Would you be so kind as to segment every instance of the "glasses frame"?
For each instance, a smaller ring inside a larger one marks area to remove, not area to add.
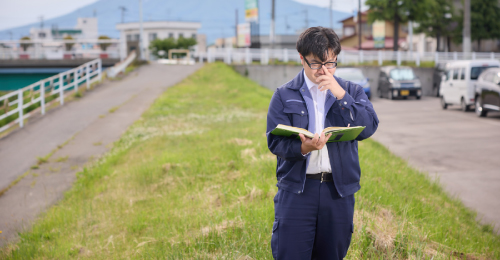
[[[305,57],[304,55],[303,57],[304,59],[307,64],[310,68],[310,69],[315,70],[321,69],[324,64],[327,69],[332,69],[337,67],[338,63],[337,61],[332,62],[318,63],[312,63],[313,64],[321,64],[321,67],[319,68],[312,68],[311,66],[311,62],[310,64]],[[328,63],[333,63],[335,66],[331,68],[329,68],[325,65]]]

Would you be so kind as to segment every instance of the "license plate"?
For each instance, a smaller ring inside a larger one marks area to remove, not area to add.
[[[401,96],[408,96],[409,94],[409,90],[402,90],[401,92]]]

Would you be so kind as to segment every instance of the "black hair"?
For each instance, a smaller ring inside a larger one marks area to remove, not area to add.
[[[306,56],[312,54],[319,58],[323,61],[327,60],[329,55],[328,53],[331,49],[336,56],[340,53],[341,49],[340,41],[338,36],[332,29],[319,26],[317,27],[311,27],[307,29],[300,35],[296,45],[296,49],[302,56]]]

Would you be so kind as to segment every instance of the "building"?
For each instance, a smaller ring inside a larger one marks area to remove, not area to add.
[[[361,13],[361,26],[362,30],[361,35],[361,49],[366,50],[393,50],[394,44],[393,45],[394,37],[394,24],[390,21],[384,21],[384,31],[385,33],[384,48],[376,48],[373,36],[373,24],[367,22],[369,10]],[[357,14],[340,21],[342,24],[342,38],[340,39],[341,45],[343,50],[355,50],[359,49],[359,28],[357,20]],[[408,30],[407,24],[399,24],[399,33],[398,42],[400,48],[405,49]]]
[[[60,29],[54,26],[51,28],[38,28],[34,27],[30,29],[30,39],[37,41],[50,41],[64,39],[64,37],[69,36],[76,40],[80,39],[89,40],[94,40],[98,39],[98,18],[93,17],[91,18],[77,18],[77,25],[73,28]]]
[[[190,37],[195,38],[199,41],[206,41],[206,37],[198,37],[197,31],[201,27],[201,23],[197,22],[167,21],[146,21],[142,23],[143,25],[143,35],[142,39],[144,55],[148,60],[151,56],[149,45],[153,40],[158,39],[172,38],[177,39],[181,37],[187,38]],[[120,39],[122,46],[122,56],[126,56],[131,50],[139,50],[139,46],[140,22],[133,22],[131,23],[121,23],[116,25],[116,29],[120,31]],[[194,48],[202,53],[200,46],[206,46],[206,42],[200,43]]]

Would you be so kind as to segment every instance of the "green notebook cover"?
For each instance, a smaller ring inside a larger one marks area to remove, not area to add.
[[[329,142],[336,142],[349,141],[353,140],[364,130],[365,126],[357,126],[355,127],[331,127],[324,129],[325,135],[332,133],[332,135],[328,141]],[[285,125],[280,124],[270,133],[275,135],[288,137],[292,137],[296,136],[296,138],[301,138],[297,135],[301,133],[310,138],[314,138],[314,134],[302,128],[293,127]]]

